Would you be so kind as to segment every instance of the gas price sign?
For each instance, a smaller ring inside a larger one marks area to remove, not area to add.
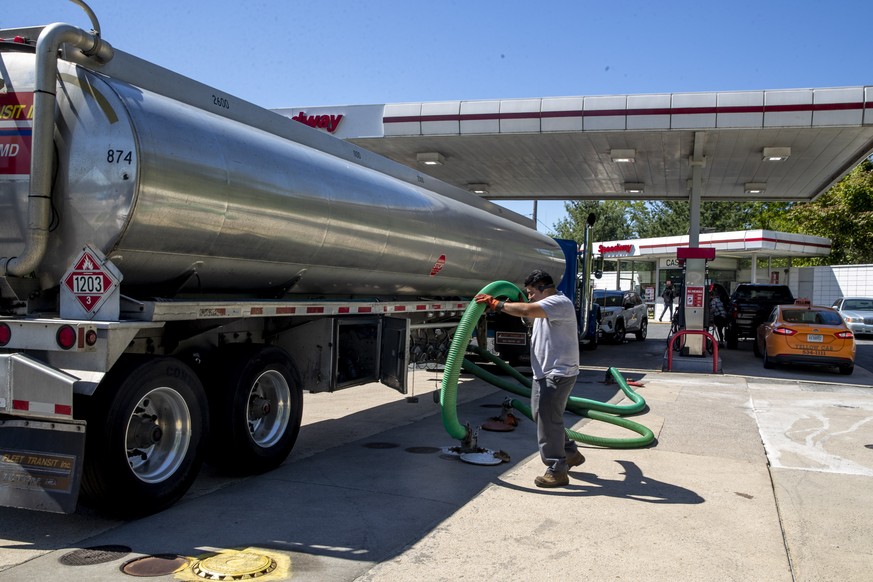
[[[686,301],[685,303],[686,307],[695,308],[701,308],[704,304],[704,286],[686,286]]]

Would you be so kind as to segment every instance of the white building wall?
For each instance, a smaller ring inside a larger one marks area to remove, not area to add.
[[[873,297],[873,264],[867,265],[850,265],[807,267],[791,267],[787,272],[782,268],[773,268],[773,273],[778,273],[778,283],[788,285],[796,297],[809,298],[813,304],[829,306],[839,297],[852,296]],[[737,273],[737,280],[728,291],[732,292],[738,282],[751,282],[751,270],[741,268]],[[757,283],[768,283],[772,278],[767,269],[758,268]],[[614,277],[612,287],[600,287],[614,289]]]
[[[796,269],[800,271],[812,271],[812,303],[819,305],[831,305],[837,298],[845,296],[858,296],[873,297],[873,265],[842,265],[840,266],[805,267]],[[808,277],[808,273],[800,273],[801,280]]]
[[[786,274],[784,268],[772,269],[773,273],[778,273],[778,284],[788,284],[795,297],[809,298],[813,304],[829,306],[839,297],[852,296],[873,297],[873,264],[866,265],[850,265],[807,267],[791,267]],[[622,272],[621,290],[634,290],[642,292],[642,288],[652,284],[652,272],[635,272],[633,281],[629,280],[629,273]],[[593,279],[596,288],[613,290],[617,288],[616,272],[604,272],[602,279]],[[758,268],[757,283],[768,283],[772,279],[768,270]],[[751,272],[748,268],[737,271],[737,283],[751,281]],[[659,305],[661,301],[656,292],[656,301]]]

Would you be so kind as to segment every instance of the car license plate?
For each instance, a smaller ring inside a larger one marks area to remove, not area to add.
[[[807,334],[807,341],[811,342],[812,343],[821,343],[823,340],[823,336],[819,334]]]

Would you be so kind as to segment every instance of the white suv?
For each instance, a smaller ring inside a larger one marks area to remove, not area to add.
[[[593,296],[594,302],[601,306],[601,315],[600,330],[603,337],[615,343],[623,343],[626,333],[633,333],[638,341],[644,341],[647,335],[648,317],[648,309],[638,293],[630,291],[595,290]]]

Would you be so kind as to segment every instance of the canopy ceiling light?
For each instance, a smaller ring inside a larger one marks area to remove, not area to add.
[[[484,195],[488,193],[489,184],[483,183],[472,183],[467,186],[469,191],[478,195]]]
[[[624,185],[624,191],[628,193],[642,193],[644,190],[644,183],[635,183],[625,182]]]
[[[613,161],[617,163],[633,163],[635,160],[635,149],[610,149],[610,156]]]
[[[746,183],[744,186],[744,190],[746,194],[759,194],[763,193],[766,189],[766,183]]]
[[[763,147],[763,161],[773,161],[775,162],[787,160],[791,153],[791,147]]]
[[[426,165],[443,165],[445,159],[443,155],[437,152],[424,152],[417,154],[417,162]]]

